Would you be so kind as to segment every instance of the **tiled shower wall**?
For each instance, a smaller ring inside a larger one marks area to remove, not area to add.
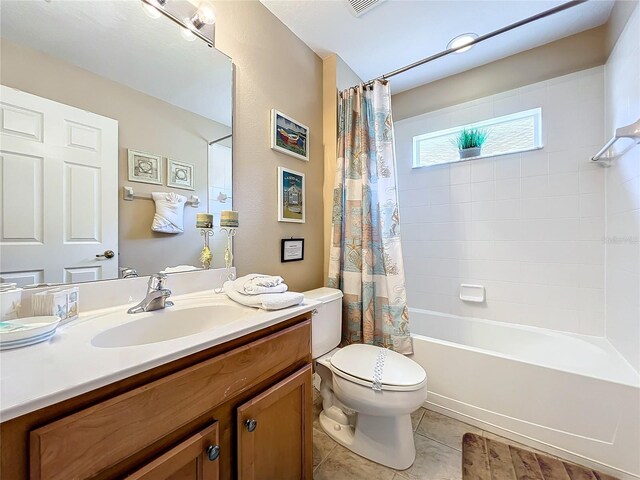
[[[605,333],[604,243],[605,225],[604,170],[588,160],[604,143],[604,67],[598,67],[407,119],[395,123],[402,240],[409,306],[441,312],[601,336]],[[412,169],[412,136],[465,124],[542,106],[544,149],[524,153],[438,166]],[[485,285],[487,300],[480,305],[459,300],[460,283]]]
[[[618,159],[614,160],[606,172],[606,332],[608,338],[636,370],[640,371],[640,147],[636,147]],[[640,118],[640,10],[638,6],[625,28],[605,66],[606,132],[612,136],[616,128],[632,123]],[[620,149],[626,148],[631,141],[620,141]]]

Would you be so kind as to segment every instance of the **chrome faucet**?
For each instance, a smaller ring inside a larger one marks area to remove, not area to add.
[[[165,284],[167,280],[166,274],[162,273],[157,273],[150,276],[147,293],[144,299],[137,305],[128,309],[127,313],[132,314],[157,310],[174,305],[174,303],[166,299],[172,294],[169,289],[165,288]]]

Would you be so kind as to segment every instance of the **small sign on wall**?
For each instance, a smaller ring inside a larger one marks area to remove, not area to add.
[[[288,239],[281,239],[281,262],[286,262],[299,261],[303,260],[304,256],[304,238],[292,238]]]

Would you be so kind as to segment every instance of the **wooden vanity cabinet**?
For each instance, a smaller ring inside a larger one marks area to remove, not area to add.
[[[199,433],[189,438],[159,457],[127,477],[128,480],[219,480],[219,458],[220,448],[218,434],[218,423],[216,422]]]
[[[238,478],[245,480],[254,480],[271,479],[285,480],[312,479],[312,467],[311,392],[312,387],[311,366],[307,366],[239,407],[237,417],[238,447]]]
[[[234,479],[291,480],[312,478],[312,412],[311,329],[309,313],[246,336],[175,361],[116,383],[0,424],[0,478],[11,480],[131,479],[136,480],[228,480]]]

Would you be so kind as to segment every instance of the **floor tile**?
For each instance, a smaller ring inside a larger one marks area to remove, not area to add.
[[[392,480],[394,476],[394,471],[388,468],[365,459],[353,453],[340,445],[337,445],[315,471],[313,476],[314,480]]]
[[[482,430],[454,419],[430,410],[425,410],[424,414],[418,426],[416,432],[437,441],[461,451],[462,447],[462,436],[467,432],[475,433],[481,435]]]
[[[320,463],[326,459],[329,454],[337,444],[337,443],[324,432],[314,428],[313,431],[313,468],[315,469]]]
[[[415,432],[424,414],[425,411],[426,410],[422,407],[412,413],[411,416],[412,427],[414,432]]]
[[[420,435],[415,435],[416,455],[416,459],[413,465],[409,469],[397,472],[397,479],[422,480],[459,480],[462,478],[461,469],[461,452],[435,441]]]

